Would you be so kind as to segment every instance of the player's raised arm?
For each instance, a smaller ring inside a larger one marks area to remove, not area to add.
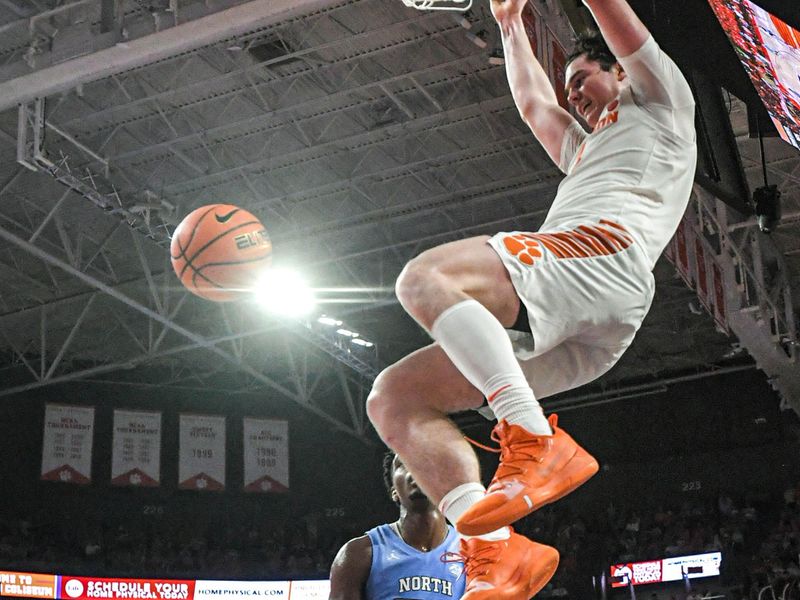
[[[625,71],[635,95],[642,101],[678,109],[693,110],[694,101],[691,90],[685,78],[673,61],[661,51],[648,30],[632,9],[626,0],[583,0],[584,4],[589,8],[607,45]],[[681,135],[690,137],[694,135],[693,131],[679,131]]]
[[[591,12],[610,50],[617,58],[629,56],[641,48],[649,37],[650,33],[632,9],[626,0],[582,0]]]
[[[372,554],[372,544],[366,535],[349,541],[339,550],[332,564],[330,572],[330,591],[329,600],[365,600],[365,586],[371,570]]]
[[[522,11],[529,0],[491,0],[492,12],[500,27],[505,59],[508,82],[516,105],[523,119],[555,163],[559,165],[564,132],[575,120],[569,113],[559,106],[554,90],[544,70],[535,57],[521,17]]]

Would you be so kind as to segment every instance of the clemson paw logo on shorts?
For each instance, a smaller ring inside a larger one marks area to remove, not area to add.
[[[516,257],[520,262],[528,266],[532,266],[537,258],[541,258],[542,254],[539,248],[539,242],[525,235],[519,234],[506,236],[502,241],[506,249],[511,255]]]

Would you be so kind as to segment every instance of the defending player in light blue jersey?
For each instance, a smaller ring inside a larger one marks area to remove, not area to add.
[[[331,588],[329,600],[442,600],[459,599],[463,595],[466,581],[462,563],[453,561],[452,557],[459,549],[458,535],[418,486],[399,458],[389,452],[384,459],[384,479],[392,498],[400,507],[399,520],[370,529],[366,535],[350,540],[339,550],[330,572]]]

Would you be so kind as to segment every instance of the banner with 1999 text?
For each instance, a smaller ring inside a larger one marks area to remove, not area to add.
[[[250,418],[245,418],[243,424],[244,446],[243,454],[244,460],[244,489],[248,492],[258,492],[262,493],[273,492],[283,493],[288,491],[289,485],[289,447],[288,442],[289,430],[287,421]]]
[[[181,414],[179,432],[179,488],[203,491],[223,491],[225,486],[225,455],[226,441],[224,416]]]
[[[88,484],[91,480],[92,446],[93,440],[94,407],[71,406],[47,404],[45,410],[41,476],[41,480],[78,484]]]

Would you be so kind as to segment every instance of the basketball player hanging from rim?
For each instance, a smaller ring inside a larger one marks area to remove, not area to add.
[[[653,266],[676,229],[688,203],[696,165],[693,96],[679,69],[662,51],[625,0],[585,0],[602,34],[579,42],[566,69],[568,99],[578,116],[593,130],[588,135],[572,115],[560,107],[549,80],[533,54],[520,16],[527,0],[492,0],[491,9],[501,29],[509,85],[519,112],[547,153],[566,175],[539,232],[500,233],[452,242],[427,251],[407,264],[395,285],[399,300],[408,313],[433,336],[435,343],[402,359],[379,375],[368,400],[368,414],[382,438],[402,459],[426,493],[466,538],[461,547],[468,579],[465,600],[527,599],[545,585],[557,566],[558,552],[513,533],[507,525],[571,492],[597,472],[598,462],[558,427],[555,414],[547,420],[537,400],[591,382],[609,370],[629,346],[650,307],[654,289]],[[485,398],[499,421],[492,435],[502,447],[501,462],[487,491],[481,484],[476,456],[447,414],[479,407]],[[528,329],[527,344],[512,344],[505,328]]]

